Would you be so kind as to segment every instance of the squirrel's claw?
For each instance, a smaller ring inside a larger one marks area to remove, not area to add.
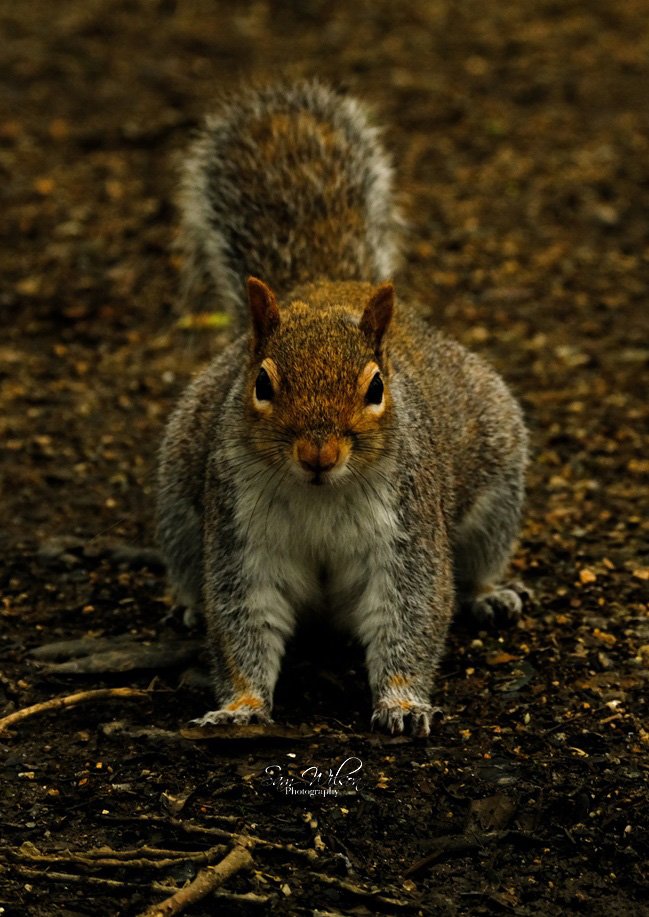
[[[372,730],[379,730],[392,735],[400,735],[404,733],[406,721],[409,726],[409,732],[414,737],[426,737],[430,735],[431,725],[435,722],[440,722],[443,717],[443,711],[439,708],[434,708],[429,704],[416,704],[409,702],[391,699],[378,701],[372,714],[371,725]]]
[[[268,710],[246,706],[242,706],[234,710],[225,708],[209,711],[201,717],[191,720],[190,725],[195,726],[246,725],[252,722],[256,722],[262,724],[268,724],[272,723],[272,719]]]

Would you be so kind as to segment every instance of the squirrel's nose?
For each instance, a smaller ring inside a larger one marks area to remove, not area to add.
[[[334,439],[330,439],[321,445],[317,445],[307,441],[301,440],[296,443],[296,453],[298,462],[304,470],[314,473],[319,473],[328,471],[334,467],[339,459],[340,449],[338,442]]]

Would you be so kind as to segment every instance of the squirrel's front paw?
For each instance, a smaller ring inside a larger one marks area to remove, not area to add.
[[[262,701],[253,697],[246,697],[237,699],[219,709],[208,711],[204,716],[191,720],[191,725],[203,726],[226,725],[244,725],[254,722],[265,724],[272,722],[270,711]]]
[[[410,701],[393,698],[379,700],[376,704],[372,715],[371,724],[372,730],[377,729],[392,735],[401,735],[405,730],[405,722],[409,723],[409,732],[416,737],[427,737],[430,733],[432,724],[443,719],[443,711],[426,703],[415,703]]]

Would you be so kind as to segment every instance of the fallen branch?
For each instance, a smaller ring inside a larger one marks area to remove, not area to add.
[[[120,687],[116,688],[104,688],[80,692],[62,697],[53,698],[47,701],[41,702],[14,712],[0,719],[0,734],[16,723],[35,715],[65,708],[92,701],[117,698],[138,699],[146,698],[150,696],[147,691],[128,687]]]
[[[108,856],[121,859],[131,859],[138,856],[169,858],[185,858],[197,855],[203,855],[206,851],[184,851],[172,849],[154,847],[143,845],[143,846],[118,850],[113,849],[107,846],[89,849],[82,854],[86,857],[91,858],[97,857],[102,858]]]
[[[177,745],[186,744],[188,740],[184,739],[177,730],[169,730],[154,726],[140,726],[128,723],[122,720],[113,720],[100,725],[101,734],[109,738],[116,736],[123,740],[131,739],[140,743],[145,740],[155,746],[165,743]]]
[[[176,887],[159,882],[141,883],[68,873],[53,872],[16,864],[12,867],[20,874],[28,878],[45,878],[49,880],[88,885],[108,890],[141,891],[150,891],[168,896],[176,891]],[[259,905],[268,903],[270,896],[256,894],[252,892],[244,893],[229,892],[223,889],[215,888],[212,893],[214,897],[238,903],[248,903]]]
[[[43,651],[40,656],[44,671],[49,675],[81,675],[131,672],[137,670],[150,670],[159,671],[163,669],[181,667],[194,660],[204,642],[195,640],[178,641],[174,644],[162,642],[151,645],[133,638],[128,641],[121,639],[112,640],[107,639],[93,641],[101,645],[94,648],[87,646],[85,653],[78,653],[62,662],[44,662],[47,658]],[[55,652],[59,649],[56,643],[50,647],[45,646],[41,649]]]
[[[368,889],[358,885],[348,880],[339,878],[316,872],[311,872],[307,876],[324,884],[337,888],[355,896],[366,899],[370,899],[375,902],[393,908],[411,908],[415,907],[413,902],[394,898],[383,895],[379,889]]]
[[[224,883],[229,878],[236,873],[244,869],[248,869],[253,865],[253,860],[249,850],[237,844],[231,851],[220,863],[203,868],[192,882],[159,904],[154,905],[141,913],[138,917],[171,917],[184,911],[188,906],[201,900]]]
[[[53,864],[72,863],[94,869],[110,867],[145,869],[164,869],[175,866],[180,862],[193,862],[201,865],[213,863],[227,848],[223,845],[214,846],[205,851],[192,852],[176,851],[167,851],[167,856],[160,857],[159,852],[149,856],[143,854],[147,848],[137,848],[131,851],[95,850],[84,853],[67,852],[44,854],[30,844],[26,844],[18,848],[7,848],[0,852],[0,858],[8,855],[12,858],[22,859],[35,863],[48,863]]]
[[[260,724],[208,726],[184,726],[179,731],[181,736],[185,739],[200,742],[206,741],[227,743],[252,741],[256,743],[263,742],[270,742],[305,743],[319,740],[348,742],[350,737],[347,733],[286,726],[274,723]]]
[[[428,854],[410,866],[403,874],[404,879],[409,877],[446,856],[460,856],[478,850],[486,848],[488,845],[499,842],[517,840],[533,845],[545,843],[543,839],[535,835],[513,830],[466,834],[460,835],[451,835],[438,838],[434,849]]]
[[[484,835],[479,838],[462,835],[439,838],[434,850],[411,865],[403,874],[404,878],[411,876],[446,856],[459,856],[480,849],[503,835],[499,833],[495,835]]]
[[[28,878],[44,878],[48,880],[70,883],[75,883],[112,890],[128,890],[153,891],[167,895],[174,890],[175,887],[156,882],[142,883],[124,881],[99,877],[52,871],[48,869],[40,869],[19,864],[14,864],[12,868],[19,874]]]
[[[283,844],[267,840],[258,836],[238,833],[215,827],[206,827],[177,818],[151,815],[139,815],[113,817],[108,820],[131,821],[138,821],[150,824],[163,825],[179,829],[188,834],[206,837],[214,837],[223,839],[235,845],[250,847],[259,847],[263,849],[275,849],[307,860],[312,862],[318,859],[318,852],[311,848],[301,848],[289,843]]]

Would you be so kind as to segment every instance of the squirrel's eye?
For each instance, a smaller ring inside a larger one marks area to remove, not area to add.
[[[258,401],[272,401],[274,394],[274,392],[270,377],[265,369],[261,368],[257,377],[255,385],[255,395]]]
[[[377,372],[373,377],[367,390],[365,398],[367,404],[381,405],[383,399],[384,385],[379,372]]]

